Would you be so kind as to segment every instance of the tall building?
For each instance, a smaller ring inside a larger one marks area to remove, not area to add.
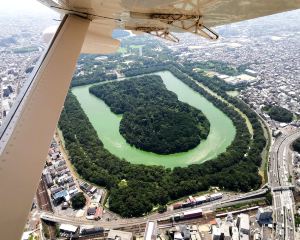
[[[264,208],[259,208],[256,216],[257,221],[262,222],[272,219],[272,217],[273,211],[271,207],[266,207]]]

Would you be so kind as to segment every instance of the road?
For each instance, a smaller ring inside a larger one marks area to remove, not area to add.
[[[64,215],[58,212],[48,213],[49,211],[53,212],[53,210],[45,208],[44,206],[51,206],[50,200],[48,195],[46,189],[45,185],[43,183],[41,190],[37,192],[41,199],[46,199],[40,205],[40,214],[42,214],[43,219],[60,223],[67,223],[75,225],[95,225],[110,228],[120,227],[143,223],[147,223],[147,220],[151,220],[170,219],[173,215],[184,211],[189,209],[189,208],[173,210],[169,210],[161,214],[156,212],[151,214],[146,217],[148,218],[140,217],[142,218],[123,219],[118,217],[114,220],[106,221],[106,219],[98,221],[93,221],[84,219],[80,219]],[[218,200],[211,202],[205,203],[192,208],[194,209],[201,208],[205,212],[209,212],[213,211],[217,208],[226,206],[232,203],[233,204],[245,202],[249,199],[256,199],[262,197],[267,191],[267,189],[258,189],[258,190],[246,193],[227,196],[224,193],[223,199]],[[69,160],[66,154],[64,149],[63,144],[59,144],[60,150],[70,169],[72,170]],[[59,134],[55,134],[55,139],[58,144],[62,142],[60,138]],[[72,172],[73,178],[75,179],[78,177],[73,170]],[[47,201],[49,204],[45,204]],[[48,196],[48,199],[45,197]]]
[[[289,164],[291,164],[291,154],[290,146],[296,139],[300,137],[300,130],[292,132],[286,133],[277,138],[272,146],[270,155],[269,178],[269,185],[273,192],[273,201],[276,225],[276,233],[275,239],[284,240],[295,240],[294,215],[294,201],[292,189],[292,185],[289,181]]]
[[[170,219],[174,214],[190,209],[189,207],[185,209],[180,209],[166,212],[161,214],[157,213],[152,214],[146,217],[134,218],[124,219],[120,219],[108,221],[96,221],[83,219],[79,219],[75,217],[70,217],[63,215],[59,215],[56,213],[52,213],[45,211],[40,211],[40,216],[42,219],[59,223],[66,223],[76,225],[91,225],[100,226],[106,228],[115,228],[126,227],[134,225],[137,225],[145,223],[149,220],[157,220]],[[201,208],[205,214],[210,213],[218,207],[226,206],[230,203],[236,204],[238,203],[242,203],[249,200],[249,198],[255,198],[260,197],[266,193],[267,189],[259,189],[259,190],[247,193],[234,196],[229,199],[216,201],[207,203],[193,208],[194,209]]]
[[[92,225],[101,226],[107,228],[117,228],[128,227],[136,225],[144,224],[149,220],[156,220],[167,219],[177,213],[188,209],[181,209],[169,211],[161,214],[155,213],[151,214],[146,218],[122,219],[107,221],[94,221],[83,219],[78,219],[74,217],[69,217],[55,213],[49,213],[47,209],[40,208],[40,214],[43,219],[61,223],[67,223],[75,225]],[[270,156],[272,160],[269,170],[269,184],[273,190],[282,186],[289,186],[287,174],[288,168],[285,162],[288,157],[289,147],[292,142],[300,135],[300,131],[295,133],[283,135],[276,140],[273,145],[271,151]],[[273,193],[274,199],[276,221],[278,222],[277,234],[279,237],[275,239],[285,239],[294,240],[293,213],[293,197],[292,192],[287,190],[288,191],[277,191]],[[202,208],[205,214],[211,212],[218,207],[225,206],[230,203],[240,203],[250,198],[256,198],[260,197],[267,192],[267,189],[258,189],[260,190],[250,192],[243,194],[239,194],[213,202],[206,203],[194,208]],[[40,195],[44,196],[45,189],[41,188]],[[282,176],[286,176],[283,179]]]

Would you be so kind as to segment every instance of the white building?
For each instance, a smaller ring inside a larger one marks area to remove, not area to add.
[[[245,83],[251,83],[258,80],[256,77],[251,76],[247,74],[241,74],[237,76],[231,76],[227,78],[226,78],[223,80],[229,84],[236,85],[234,84]]]
[[[130,232],[121,231],[117,230],[110,230],[108,234],[108,235],[107,239],[110,240],[132,240],[133,238],[133,234]]]
[[[147,224],[144,237],[144,240],[156,240],[156,222],[154,221],[148,221]],[[174,238],[175,240],[175,236],[174,234]]]
[[[221,229],[215,226],[213,226],[212,229],[212,240],[220,240],[221,238]]]
[[[71,233],[73,234],[77,231],[78,227],[73,225],[67,224],[61,224],[59,228],[61,232]]]
[[[245,72],[247,74],[254,77],[257,77],[257,72],[253,70],[249,69],[246,69]]]
[[[244,234],[249,236],[250,232],[250,226],[249,215],[247,214],[240,214],[238,217],[237,225],[239,229],[240,233],[240,234]]]

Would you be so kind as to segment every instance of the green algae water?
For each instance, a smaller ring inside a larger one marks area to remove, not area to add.
[[[202,111],[210,122],[210,132],[206,140],[202,140],[200,144],[194,148],[186,152],[167,155],[161,155],[141,150],[129,145],[119,132],[119,126],[122,116],[112,113],[107,105],[101,100],[88,92],[91,85],[87,85],[73,88],[72,91],[79,101],[84,111],[97,132],[106,149],[113,154],[134,164],[157,165],[162,165],[166,167],[173,168],[179,166],[186,166],[190,164],[198,164],[213,158],[225,151],[234,138],[236,130],[230,118],[217,108],[205,98],[185,84],[168,71],[152,73],[160,75],[167,89],[177,94],[179,100],[188,104]]]

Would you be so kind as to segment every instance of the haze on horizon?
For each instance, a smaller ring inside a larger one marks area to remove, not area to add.
[[[29,15],[34,16],[44,16],[46,17],[58,15],[55,11],[50,9],[42,4],[36,0],[4,0],[1,2],[0,13],[3,16],[7,15],[8,16],[12,14],[15,16]]]

